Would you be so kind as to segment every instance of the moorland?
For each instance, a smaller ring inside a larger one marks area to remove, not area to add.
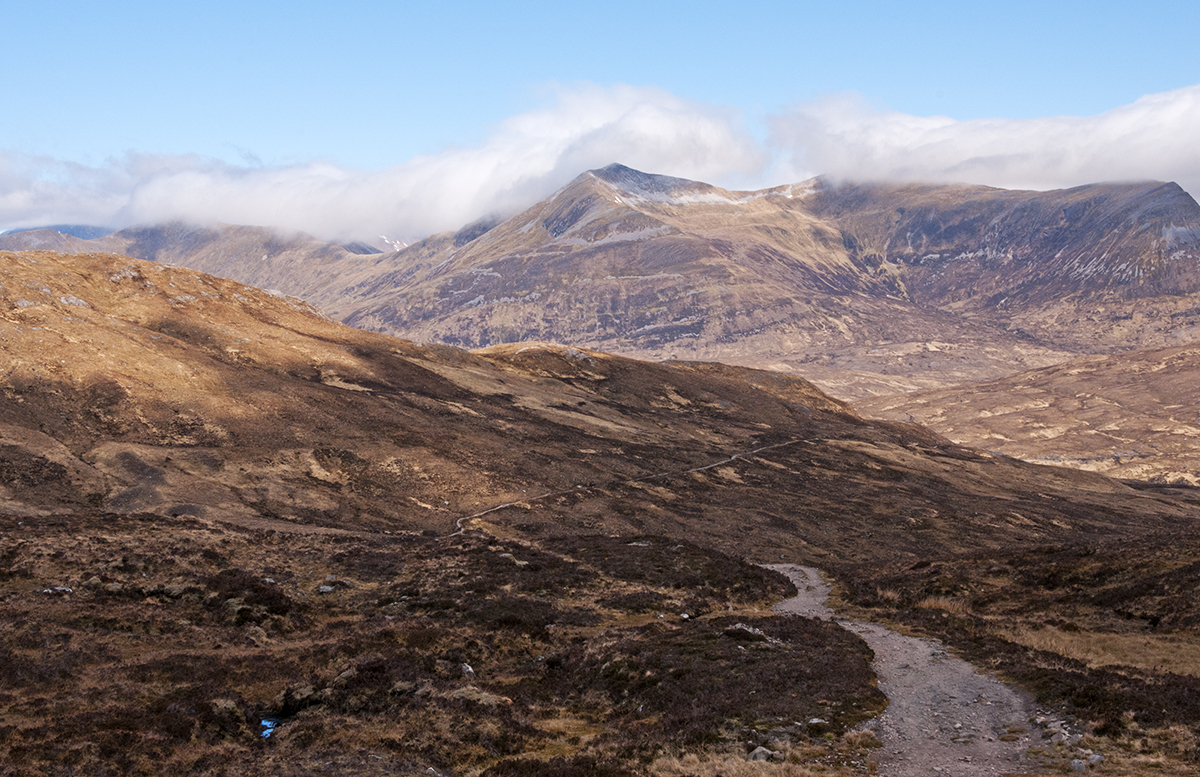
[[[1196,587],[1200,493],[1186,478],[1036,465],[1049,448],[975,448],[905,419],[916,411],[891,407],[893,420],[871,417],[788,371],[702,361],[703,349],[661,363],[548,341],[497,342],[472,351],[339,324],[310,302],[197,271],[112,253],[0,252],[0,667],[0,768],[6,774],[320,774],[870,774],[879,743],[856,728],[885,707],[864,641],[833,623],[774,614],[770,607],[795,589],[763,563],[806,563],[828,573],[841,611],[935,637],[1076,723],[1086,737],[1031,750],[1030,770],[1054,774],[1085,750],[1104,752],[1106,773],[1196,773],[1200,752]],[[621,244],[691,263],[696,234],[640,221],[650,207],[716,231],[717,217],[682,214],[691,200],[716,207],[727,193],[609,168],[542,206],[524,233],[488,223],[426,244],[431,269],[451,252],[541,230],[605,256]],[[924,245],[901,278],[889,260],[862,264],[887,222],[848,213],[846,204],[881,197],[877,190],[829,190],[797,212],[786,203],[813,195],[791,187],[747,202],[804,226],[814,245],[836,246],[862,285],[851,306],[906,311],[909,323],[950,320],[919,301],[941,287]],[[980,362],[921,360],[907,387],[1055,364],[1077,351],[1059,314],[1034,332],[1036,294],[1004,323],[981,308],[988,291],[954,315],[1029,346]],[[1072,193],[1077,221],[1187,207],[1168,186]],[[1129,304],[1150,312],[1187,307],[1189,274],[1178,268],[1155,277],[1149,298],[1085,288],[1067,302],[1079,308],[1105,294],[1117,323]],[[1184,337],[1188,316],[1167,317],[1174,330],[1137,320],[1096,330],[1131,347]],[[968,191],[1028,231],[1047,202]],[[824,356],[815,366],[870,366],[875,387],[900,364],[889,345],[859,365]],[[924,210],[904,224],[926,224],[946,190],[905,190]],[[496,282],[466,260],[438,283]],[[1017,272],[1014,289],[1071,275],[1069,262],[1034,279]],[[954,222],[968,238],[980,217],[967,207]],[[884,289],[887,272],[906,281],[907,298]],[[760,745],[779,754],[774,762],[746,761]],[[810,267],[798,276],[818,285],[833,276]],[[760,223],[761,240],[780,242],[781,233]],[[861,339],[841,354],[881,348]],[[611,207],[633,198],[642,216]],[[1088,371],[1061,368],[1082,385]]]

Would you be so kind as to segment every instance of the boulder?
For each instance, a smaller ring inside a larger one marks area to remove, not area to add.
[[[770,760],[773,754],[772,751],[765,747],[759,746],[749,753],[747,757],[749,761],[766,761]]]

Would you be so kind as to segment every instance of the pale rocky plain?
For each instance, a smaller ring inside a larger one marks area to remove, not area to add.
[[[614,166],[586,173],[542,203],[390,252],[246,226],[145,225],[87,241],[45,229],[0,236],[0,551],[0,745],[4,774],[190,773],[203,774],[783,774],[1196,773],[1200,750],[1200,561],[1195,338],[1200,324],[1200,207],[1174,183],[1104,184],[1051,193],[964,186],[837,184],[823,180],[740,193]],[[761,563],[823,569],[839,615],[933,639],[994,679],[1004,715],[914,720],[914,697],[960,702],[931,688],[950,676],[933,670],[923,690],[902,690],[872,627],[771,612],[796,586]]]

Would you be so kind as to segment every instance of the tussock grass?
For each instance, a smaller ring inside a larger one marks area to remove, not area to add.
[[[998,632],[1001,637],[1033,649],[1047,651],[1081,661],[1091,667],[1120,666],[1134,667],[1145,671],[1173,673],[1200,677],[1200,640],[1193,635],[1125,634],[1072,630],[1067,631],[1053,626],[1032,627],[1020,626]]]
[[[648,773],[654,777],[829,777],[833,775],[847,775],[859,773],[849,767],[801,762],[813,758],[817,754],[800,751],[787,752],[784,762],[749,761],[745,755],[731,754],[700,756],[692,753],[678,757],[662,757],[651,763]]]
[[[854,748],[878,748],[883,745],[873,732],[868,730],[849,731],[844,735],[843,740],[847,746]]]
[[[970,610],[970,606],[965,600],[957,598],[942,596],[930,596],[916,603],[916,607],[925,609],[938,610],[942,610],[954,615],[960,616],[969,614]]]
[[[876,590],[876,596],[879,601],[891,605],[899,604],[901,597],[900,593],[894,590],[877,587]]]

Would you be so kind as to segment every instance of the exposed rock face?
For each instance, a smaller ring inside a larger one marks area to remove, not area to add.
[[[866,262],[904,264],[905,290],[914,301],[940,306],[968,300],[977,309],[999,308],[1000,313],[1069,296],[1115,295],[1126,299],[1195,292],[1200,286],[1200,212],[1194,200],[1175,183],[1096,184],[1052,192],[1012,191],[982,187],[909,185],[855,185],[822,188],[811,197],[811,212],[838,225],[852,254]]]

